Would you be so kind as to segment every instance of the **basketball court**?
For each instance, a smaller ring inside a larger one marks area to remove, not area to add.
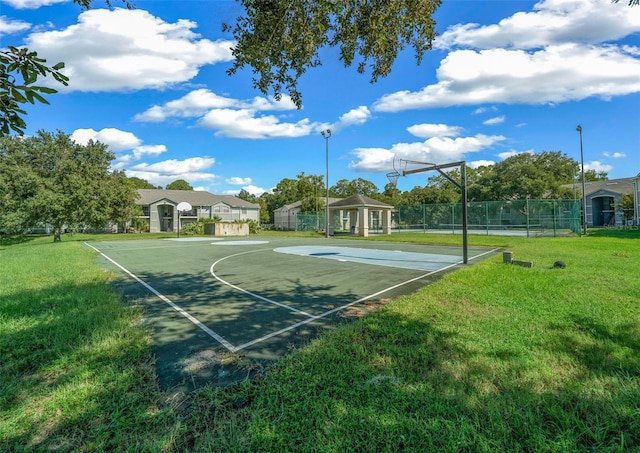
[[[142,323],[151,330],[158,374],[163,388],[182,386],[193,388],[206,384],[225,385],[259,373],[280,357],[339,324],[360,317],[391,299],[412,292],[464,264],[461,247],[325,238],[265,238],[209,237],[97,242],[85,244],[97,252],[100,264],[121,275],[116,286],[128,303],[142,306],[144,313]],[[497,253],[496,249],[468,247],[468,265]]]

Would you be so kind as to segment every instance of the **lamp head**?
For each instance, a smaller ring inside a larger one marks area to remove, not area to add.
[[[582,129],[581,125],[579,125],[576,127],[576,131],[580,132],[581,134],[582,130]]]
[[[323,138],[329,138],[331,135],[331,131],[330,129],[326,129],[326,130],[321,131],[321,136],[322,134]]]

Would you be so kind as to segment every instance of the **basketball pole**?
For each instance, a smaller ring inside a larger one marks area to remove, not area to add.
[[[462,209],[463,259],[463,264],[468,264],[468,238],[467,205],[468,203],[466,173],[466,162],[462,161],[439,165],[435,164],[401,159],[401,165],[402,162],[414,164],[425,165],[425,167],[409,170],[402,169],[401,172],[395,172],[390,173],[393,177],[397,173],[403,176],[430,171],[437,171],[461,191]],[[443,169],[449,168],[460,167],[461,181],[459,182],[450,177]]]

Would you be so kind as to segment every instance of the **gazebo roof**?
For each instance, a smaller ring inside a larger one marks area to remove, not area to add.
[[[393,206],[385,203],[378,200],[373,199],[360,194],[354,195],[335,202],[329,204],[329,207],[334,208],[354,208],[365,207],[374,208],[389,209],[393,209]]]

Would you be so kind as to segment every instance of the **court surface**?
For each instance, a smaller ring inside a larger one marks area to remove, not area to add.
[[[207,383],[225,385],[260,372],[273,361],[339,323],[362,316],[392,298],[412,292],[463,264],[461,247],[325,238],[274,238],[264,236],[257,239],[231,237],[185,238],[98,242],[85,244],[96,251],[100,264],[121,274],[117,287],[129,303],[142,305],[144,312],[143,324],[152,331],[158,376],[164,388],[178,386],[197,387]],[[469,265],[498,251],[493,249],[469,247]]]

